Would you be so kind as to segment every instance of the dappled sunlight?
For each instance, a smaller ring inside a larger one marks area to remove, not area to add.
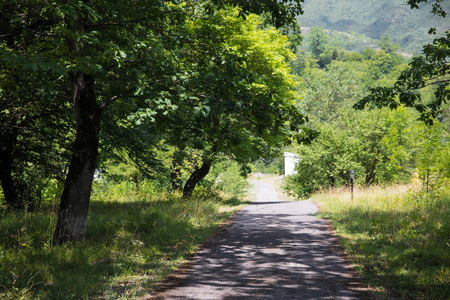
[[[243,198],[223,196],[194,198],[187,200],[176,194],[152,193],[145,194],[139,191],[128,190],[126,195],[116,191],[109,193],[97,193],[91,203],[87,229],[83,243],[58,246],[52,244],[53,230],[51,216],[55,217],[53,205],[43,207],[41,212],[31,213],[20,212],[5,214],[0,220],[0,257],[2,262],[0,272],[9,276],[0,278],[0,293],[5,293],[4,287],[12,288],[11,294],[8,292],[2,296],[14,298],[21,292],[29,296],[39,292],[45,298],[60,298],[64,295],[90,295],[95,298],[137,295],[146,291],[187,259],[214,231],[216,227],[230,217],[239,206],[246,203]]]
[[[352,275],[352,267],[342,258],[336,239],[329,229],[328,222],[316,217],[318,210],[316,205],[310,201],[280,201],[271,186],[259,180],[250,182],[258,189],[257,199],[234,216],[232,224],[224,234],[209,240],[195,258],[190,272],[169,290],[156,295],[156,299],[323,299],[330,298],[359,299],[359,292],[365,288]]]

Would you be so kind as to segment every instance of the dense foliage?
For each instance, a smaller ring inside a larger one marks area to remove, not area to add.
[[[191,167],[191,174],[184,182],[184,196],[189,197],[198,182],[207,175],[216,158],[231,158],[240,162],[243,171],[247,162],[295,140],[309,140],[312,131],[301,127],[307,121],[295,105],[296,94],[288,62],[293,57],[288,39],[275,29],[271,24],[295,35],[298,28],[294,22],[295,15],[301,12],[301,0],[283,3],[272,0],[253,2],[179,1],[85,1],[72,2],[60,1],[38,1],[25,4],[20,1],[2,3],[0,21],[1,121],[0,182],[7,207],[25,210],[37,205],[40,192],[53,185],[59,187],[57,197],[61,199],[53,242],[82,241],[85,231],[93,179],[98,166],[123,160],[137,165],[138,171],[133,172],[134,181],[147,177],[163,177],[157,175],[164,167],[156,158],[156,153],[163,149],[173,149],[172,187],[176,187],[179,160],[194,153],[200,157]]]
[[[421,120],[431,125],[435,118],[445,118],[445,108],[447,103],[450,102],[450,81],[449,77],[450,71],[449,61],[450,57],[450,28],[444,26],[440,28],[434,27],[430,28],[428,33],[434,37],[433,42],[424,46],[421,56],[414,57],[406,69],[402,71],[397,80],[393,86],[378,86],[371,89],[370,94],[365,97],[356,104],[354,108],[361,109],[367,106],[371,108],[378,107],[387,107],[394,109],[400,106],[412,107],[420,113]],[[441,0],[436,0],[432,7],[432,11],[438,19],[445,20],[447,14],[444,9],[445,7]],[[423,98],[422,91],[431,86],[433,92],[433,96]],[[413,8],[419,8],[418,4],[422,2],[428,2],[423,0],[411,0],[407,2]]]
[[[411,59],[407,64],[398,44],[413,45],[418,39],[410,31],[399,41],[401,26],[379,26],[384,13],[368,14],[368,1],[314,1],[322,10],[317,16],[332,8],[334,16],[322,19],[341,28],[354,28],[352,22],[342,22],[351,14],[366,24],[358,34],[343,34],[351,37],[366,34],[380,39],[358,52],[347,51],[357,42],[350,40],[345,51],[323,27],[309,28],[303,43],[295,19],[302,11],[302,1],[252,0],[159,1],[155,0],[111,1],[25,1],[11,0],[0,3],[0,262],[0,297],[21,298],[49,298],[116,297],[126,276],[142,276],[145,288],[171,269],[173,260],[182,260],[203,241],[217,224],[231,214],[229,206],[242,203],[240,198],[250,171],[283,174],[283,158],[279,150],[294,152],[300,157],[296,174],[285,180],[287,191],[299,198],[308,197],[318,190],[348,185],[350,169],[356,171],[356,185],[372,185],[415,180],[421,182],[426,197],[436,194],[448,184],[450,175],[449,34],[444,23],[448,1],[409,0],[406,4],[422,13],[431,11],[436,17],[432,22],[406,21],[408,27],[430,26],[431,42],[423,48],[423,56]],[[371,6],[390,12],[400,1],[370,1]],[[310,10],[312,2],[306,0],[306,11]],[[77,270],[67,277],[66,269]]]
[[[378,51],[368,48],[359,53],[345,51],[332,44],[321,27],[314,27],[306,38],[306,47],[310,52],[300,50],[296,61],[292,63],[293,69],[299,76],[299,90],[304,94],[299,106],[310,116],[311,126],[322,133],[311,145],[300,145],[293,151],[301,158],[297,166],[297,174],[289,177],[285,183],[286,190],[299,197],[307,197],[317,190],[337,187],[350,183],[349,171],[353,169],[356,173],[356,183],[367,185],[376,183],[407,182],[416,168],[421,177],[436,182],[448,177],[448,164],[440,161],[447,161],[449,150],[448,135],[449,125],[448,104],[441,102],[438,123],[429,128],[417,120],[421,115],[417,112],[399,105],[378,110],[367,110],[357,111],[353,109],[355,103],[367,98],[369,91],[381,86],[381,89],[390,89],[395,83],[398,76],[408,70],[408,66],[396,52],[398,45],[392,43],[388,37],[383,37]],[[430,86],[423,89],[422,94],[424,101],[434,102],[436,89]],[[425,154],[427,150],[435,149],[436,152]],[[388,101],[383,96],[379,101]]]

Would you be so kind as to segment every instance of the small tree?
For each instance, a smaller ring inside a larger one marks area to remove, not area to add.
[[[296,95],[293,89],[293,83],[287,62],[293,55],[290,51],[287,39],[272,28],[258,29],[261,25],[256,15],[248,15],[245,20],[239,18],[239,10],[235,8],[227,8],[219,11],[206,20],[199,19],[189,23],[190,29],[189,34],[193,35],[201,47],[193,48],[187,53],[179,53],[183,69],[190,70],[185,77],[185,96],[177,103],[178,109],[167,116],[167,122],[174,124],[176,119],[184,121],[177,126],[173,125],[171,133],[167,140],[181,149],[189,147],[203,151],[202,162],[193,172],[184,185],[183,192],[184,197],[189,197],[199,181],[207,175],[217,155],[228,156],[243,164],[247,163],[283,144],[292,132],[299,134],[300,127],[306,120],[294,105]],[[308,138],[306,133],[303,137]]]

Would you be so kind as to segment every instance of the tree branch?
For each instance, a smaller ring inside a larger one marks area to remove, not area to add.
[[[133,87],[119,94],[112,97],[108,100],[103,103],[100,107],[101,110],[105,109],[108,106],[116,100],[125,96],[129,96],[128,95],[136,90],[136,87]]]
[[[422,86],[415,88],[413,87],[404,89],[404,91],[411,91],[415,90],[422,89],[428,86],[438,85],[439,84],[446,83],[450,82],[450,79],[445,79],[447,80],[436,80],[438,81],[424,83],[423,86]]]

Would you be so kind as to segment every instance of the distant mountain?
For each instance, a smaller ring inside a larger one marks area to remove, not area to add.
[[[382,35],[387,34],[393,42],[398,43],[403,49],[413,53],[420,53],[423,45],[432,41],[432,37],[428,33],[429,28],[436,27],[441,30],[446,30],[450,29],[450,1],[445,1],[443,5],[448,14],[447,18],[443,18],[435,16],[431,13],[431,3],[422,4],[420,9],[412,9],[406,4],[407,0],[305,0],[303,7],[305,13],[297,18],[302,27],[310,28],[316,26],[322,27],[332,33],[338,34],[337,32],[347,33],[348,38],[352,40],[349,44],[354,44],[357,49],[361,48],[364,39],[368,44],[372,43],[371,39],[379,39]],[[344,38],[346,34],[342,34],[338,39]]]

